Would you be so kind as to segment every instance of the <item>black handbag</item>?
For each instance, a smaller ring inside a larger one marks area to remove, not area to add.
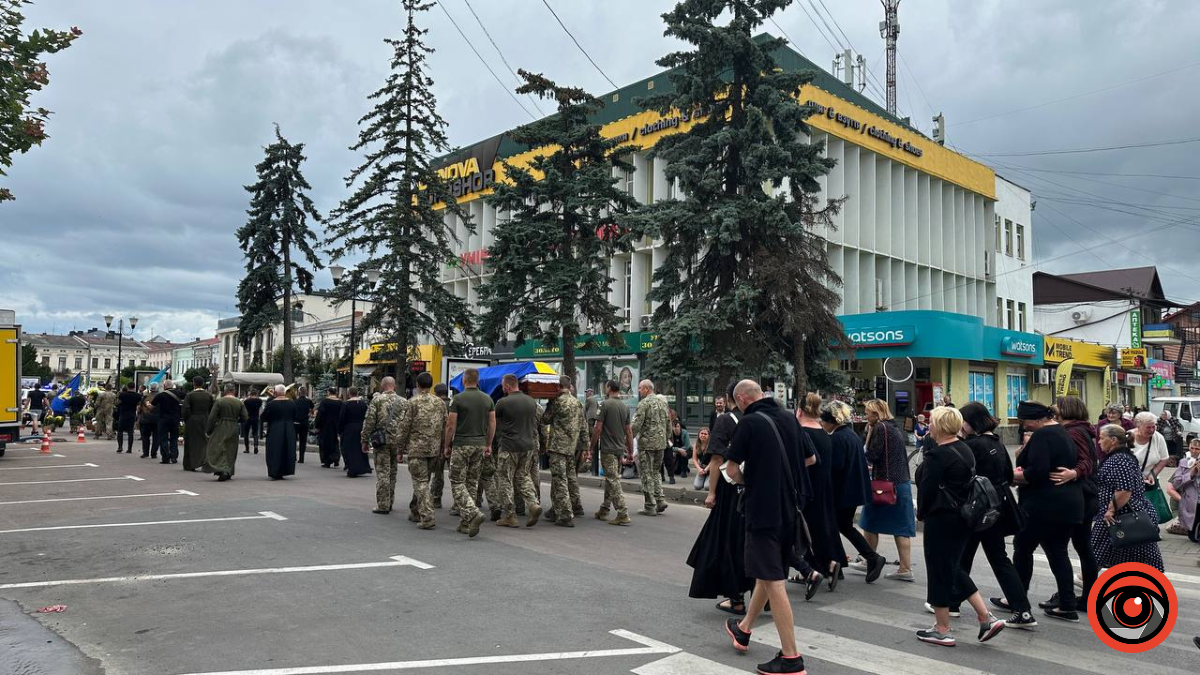
[[[1114,524],[1108,525],[1108,532],[1112,547],[1116,550],[1161,541],[1161,536],[1157,519],[1144,512],[1128,512],[1116,516]]]

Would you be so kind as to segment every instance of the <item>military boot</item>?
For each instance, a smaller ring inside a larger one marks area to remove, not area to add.
[[[543,512],[540,505],[535,504],[530,507],[528,521],[527,519],[526,527],[532,527],[537,524]]]
[[[578,517],[584,517],[585,513],[584,509],[580,503],[579,505],[575,505],[572,509],[573,516]]]
[[[608,522],[612,525],[627,526],[632,522],[627,513],[620,513],[611,521]]]
[[[498,520],[496,525],[513,528],[518,528],[519,526],[515,515],[510,513]]]
[[[417,523],[421,522],[421,518],[419,513],[415,511],[410,511],[408,519],[411,522]]]
[[[554,523],[557,526],[571,528],[575,527],[574,523],[573,518],[561,518],[555,520]]]
[[[594,517],[600,520],[607,520],[610,512],[608,508],[602,508],[595,512]]]
[[[496,508],[492,508],[490,514],[490,519],[493,523],[501,520],[502,516],[502,511]]]

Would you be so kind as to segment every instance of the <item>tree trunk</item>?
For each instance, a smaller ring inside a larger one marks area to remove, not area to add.
[[[726,367],[722,367],[715,378],[713,388],[715,397],[723,397],[733,377],[732,372]]]
[[[577,335],[573,327],[569,326],[564,326],[562,330],[562,346],[563,362],[561,375],[565,375],[571,377],[573,382],[575,380],[576,372],[575,342]],[[581,391],[587,386],[579,382],[574,382],[575,386],[577,391]]]
[[[293,382],[292,345],[292,315],[291,311],[292,287],[292,271],[290,255],[290,232],[289,227],[286,223],[282,235],[282,251],[284,266],[283,319],[283,378],[285,383]]]
[[[802,336],[794,339],[792,359],[794,383],[793,388],[797,409],[802,405],[803,396],[807,393],[808,388],[807,384],[806,351],[806,339]]]

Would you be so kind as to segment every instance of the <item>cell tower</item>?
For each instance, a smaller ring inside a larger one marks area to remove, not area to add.
[[[886,107],[888,112],[895,115],[897,111],[896,84],[897,80],[896,59],[897,38],[900,32],[900,26],[898,20],[898,7],[901,0],[881,0],[885,13],[885,20],[879,23],[881,37],[886,41],[887,68],[886,77]]]

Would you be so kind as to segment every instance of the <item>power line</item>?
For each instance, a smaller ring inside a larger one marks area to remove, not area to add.
[[[1154,142],[1111,146],[1059,150],[1006,153],[974,153],[980,157],[1008,157],[1077,154],[1136,148],[1156,147],[1192,143],[1200,141],[1200,138],[1186,138]]]
[[[937,112],[922,88],[919,80],[916,76],[904,57],[903,53],[899,52],[902,64],[913,80],[917,87],[919,92],[924,99],[932,118],[932,113]]]
[[[793,48],[799,53],[806,58],[808,58],[803,52],[799,46],[775,20],[773,16],[767,18],[784,37]]]
[[[565,25],[551,6],[547,0],[541,1],[554,17],[560,26],[566,33],[591,64],[609,83],[615,89],[620,89],[597,64]]]
[[[1054,169],[1039,169],[1023,166],[1022,168],[1026,171],[1041,173],[1047,173],[1071,175],[1120,177],[1153,178],[1187,180],[1200,180],[1200,176],[1171,175],[1159,174],[1133,173],[1116,173],[1075,171]]]
[[[495,41],[483,22],[473,8],[469,0],[463,0],[470,12],[489,41],[500,57],[504,65],[515,77],[519,87],[521,80],[516,71],[507,60],[503,52]],[[526,94],[529,100],[538,113],[544,116],[545,112],[540,107],[537,102],[536,97],[531,94]]]
[[[813,25],[835,53],[840,50],[838,46],[834,45],[833,41],[829,38],[809,13],[803,3],[797,3],[797,5]]]
[[[824,11],[843,38],[845,39],[846,47],[853,51],[862,54],[854,46],[848,36],[822,0],[817,0]],[[883,86],[875,76],[872,71],[866,71],[863,77],[875,83],[875,92],[882,97],[886,99],[886,95],[883,90]],[[813,0],[809,0],[809,4],[828,29],[828,25],[821,16],[821,12],[813,2]],[[834,34],[835,41],[836,39],[840,46],[841,42]],[[912,108],[910,100],[910,110]]]
[[[1035,109],[1108,91],[1178,72],[1198,66],[1200,62],[1184,66],[1113,85],[1037,104],[960,122],[953,123],[948,126],[961,126]]]
[[[495,80],[516,104],[532,119],[539,119],[527,109],[516,96],[513,90],[501,80],[488,63],[474,46],[445,7],[443,2],[438,2],[437,4],[450,21],[462,38]]]

